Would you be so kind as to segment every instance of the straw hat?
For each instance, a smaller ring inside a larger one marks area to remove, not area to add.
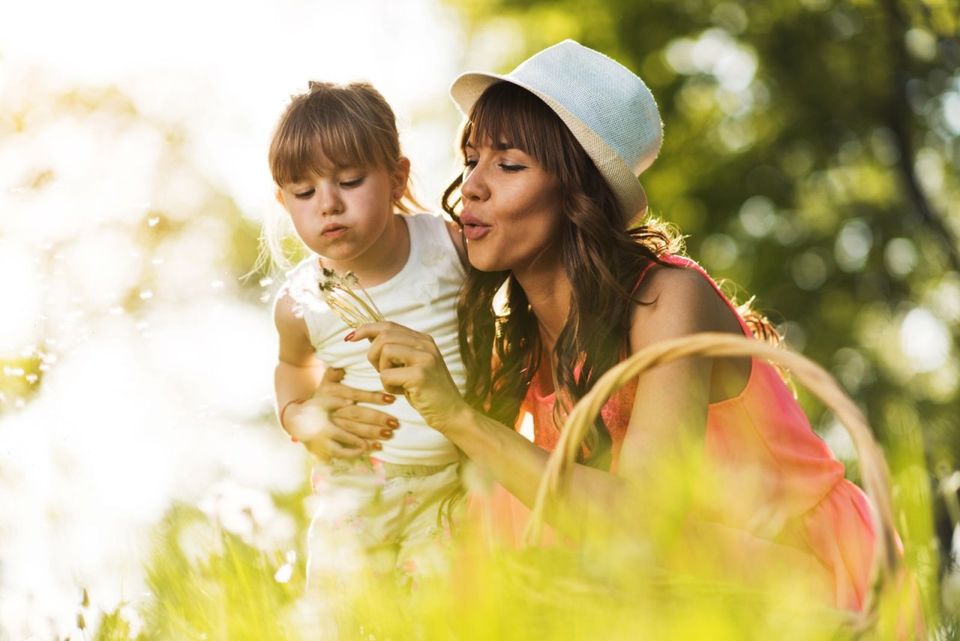
[[[654,97],[644,82],[631,71],[607,56],[569,39],[536,53],[506,75],[470,71],[457,77],[451,86],[450,94],[460,110],[468,117],[474,104],[488,87],[500,81],[510,82],[535,94],[557,113],[586,151],[617,197],[625,223],[646,211],[647,197],[637,177],[657,158],[662,143],[663,127]]]

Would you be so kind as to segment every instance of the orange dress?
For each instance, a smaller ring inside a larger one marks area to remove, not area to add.
[[[859,611],[863,605],[871,571],[875,537],[868,498],[859,488],[844,478],[844,468],[812,429],[806,416],[775,368],[765,361],[753,359],[749,379],[739,395],[708,406],[704,456],[717,469],[731,471],[731,479],[749,469],[749,500],[735,493],[709,517],[724,527],[801,552],[824,573],[821,583],[832,587],[835,606]],[[553,420],[554,393],[543,394],[538,375],[534,377],[525,400],[525,410],[533,416],[534,443],[551,452],[560,434]],[[613,440],[613,459],[615,465],[630,419],[636,383],[624,385],[600,411]],[[738,318],[744,335],[752,337],[748,326],[719,288],[700,266],[688,259],[668,256],[665,261],[682,268],[694,269],[708,280]],[[757,506],[763,506],[761,515],[756,513]]]

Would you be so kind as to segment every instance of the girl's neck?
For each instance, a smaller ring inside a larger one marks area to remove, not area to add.
[[[394,214],[380,238],[362,255],[353,260],[336,262],[321,257],[320,264],[341,273],[349,271],[354,273],[363,287],[372,287],[384,283],[401,271],[406,264],[410,253],[411,245],[409,228],[402,214]]]

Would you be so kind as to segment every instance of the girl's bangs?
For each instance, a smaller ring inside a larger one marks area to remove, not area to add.
[[[332,114],[301,113],[292,114],[281,123],[270,152],[269,157],[272,175],[278,185],[295,183],[312,176],[350,167],[389,166],[387,153],[378,142],[378,138],[369,125],[349,122]]]

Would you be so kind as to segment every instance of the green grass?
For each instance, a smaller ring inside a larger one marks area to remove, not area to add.
[[[118,610],[103,615],[94,638],[98,641],[189,640],[217,641],[334,639],[348,641],[551,639],[561,641],[637,639],[785,640],[896,639],[903,606],[892,592],[882,604],[879,623],[859,638],[840,625],[844,614],[826,607],[788,574],[772,567],[752,575],[761,579],[747,587],[726,578],[725,569],[704,567],[710,556],[677,541],[659,540],[653,551],[597,537],[590,546],[565,546],[520,550],[499,548],[466,531],[449,554],[446,571],[420,578],[412,589],[399,587],[395,582],[362,575],[338,577],[335,586],[304,591],[303,554],[288,580],[277,580],[278,570],[290,561],[285,552],[260,550],[242,537],[224,530],[200,510],[183,505],[173,508],[157,533],[155,547],[146,569],[151,598],[136,606],[143,625],[137,634]],[[930,542],[917,539],[929,517],[903,511],[927,510],[930,496],[902,490],[895,493],[903,522],[910,523],[914,537],[905,537],[906,558],[922,591],[928,630],[941,640],[958,639],[956,621],[938,619],[934,574],[930,576],[929,558],[919,552]],[[302,503],[280,496],[277,502],[294,513]],[[899,483],[911,483],[912,475],[895,475]],[[301,529],[305,524],[302,514],[293,514]]]

